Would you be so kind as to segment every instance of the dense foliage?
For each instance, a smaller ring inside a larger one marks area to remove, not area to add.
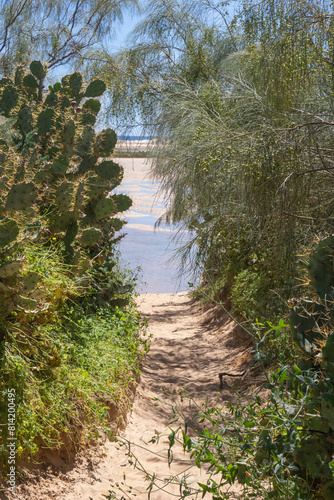
[[[160,477],[145,470],[135,449],[126,443],[131,463],[144,472],[148,481],[147,491],[154,492],[159,490],[167,493],[164,487],[169,484],[179,485],[179,499],[209,496],[215,500],[229,499],[233,496],[242,499],[309,500],[313,499],[332,500],[334,493],[334,334],[333,328],[334,280],[334,235],[320,241],[305,264],[312,285],[313,295],[291,303],[290,316],[290,327],[281,319],[278,325],[253,324],[254,354],[264,369],[269,357],[269,350],[275,350],[284,330],[286,347],[292,348],[292,339],[299,348],[294,364],[281,363],[278,368],[265,370],[267,388],[253,386],[250,391],[235,392],[235,400],[226,404],[212,406],[206,401],[196,402],[181,385],[177,393],[181,395],[170,405],[172,412],[167,433],[169,444],[167,455],[168,463],[180,460],[180,453],[173,448],[179,443],[197,466],[206,471],[205,479],[197,483],[189,473],[189,458],[184,459],[187,466],[183,472],[166,478],[163,485]],[[121,498],[114,489],[107,498],[112,499]],[[118,489],[126,495],[126,486],[123,482]],[[161,436],[156,434],[151,441],[156,443]]]
[[[161,138],[163,147],[157,148],[153,174],[169,197],[169,206],[163,220],[193,231],[193,238],[183,252],[184,258],[191,256],[190,265],[197,272],[204,272],[204,285],[214,283],[217,290],[230,296],[234,311],[253,318],[271,318],[283,311],[286,299],[301,292],[295,279],[301,276],[296,261],[316,239],[331,232],[333,227],[333,146],[332,142],[333,110],[333,32],[332,7],[329,2],[290,1],[234,2],[228,7],[226,2],[170,2],[165,0],[149,3],[149,14],[135,30],[132,48],[106,61],[104,74],[112,89],[112,111],[122,118],[129,104],[135,115],[140,115],[148,130]]]
[[[137,0],[0,0],[0,76],[10,76],[17,65],[21,64],[25,65],[28,60],[39,59],[51,69],[86,58],[90,51],[104,42],[111,42],[116,25],[123,20],[123,14],[137,8]]]

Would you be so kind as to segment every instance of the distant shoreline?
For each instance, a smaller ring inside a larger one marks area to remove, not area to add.
[[[142,157],[151,156],[152,150],[157,144],[157,139],[130,139],[124,140],[118,139],[115,148],[114,152],[116,156],[121,154],[122,156],[129,157],[133,156]]]
[[[116,149],[120,148],[133,149],[152,149],[153,146],[157,143],[157,139],[128,139],[124,140],[122,139],[118,139],[116,145]]]
[[[115,149],[124,149],[130,151],[131,150],[141,151],[153,149],[158,143],[158,139],[128,139],[124,140],[122,139],[118,139],[116,145]]]

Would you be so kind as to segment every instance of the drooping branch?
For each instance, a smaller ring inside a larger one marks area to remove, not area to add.
[[[2,4],[2,10],[0,14],[5,18],[4,23],[2,39],[0,43],[0,54],[5,48],[8,41],[9,34],[9,30],[18,19],[26,8],[29,3],[29,0],[24,0],[17,2],[13,0],[9,7],[4,7]]]
[[[122,20],[124,9],[138,9],[137,0],[55,0],[9,0],[0,0],[0,24],[2,28],[0,36],[0,56],[5,57],[11,67],[17,59],[17,55],[21,61],[39,57],[51,68],[67,63],[71,60],[82,57],[84,53],[106,40],[112,32],[114,23]],[[25,55],[22,51],[26,51]]]

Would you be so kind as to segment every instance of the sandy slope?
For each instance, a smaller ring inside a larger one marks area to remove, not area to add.
[[[179,498],[179,486],[170,483],[170,477],[178,474],[180,479],[185,471],[189,474],[188,481],[205,478],[205,471],[189,466],[193,465],[180,447],[174,453],[174,460],[170,469],[166,458],[168,446],[168,425],[172,412],[170,406],[178,395],[172,396],[167,393],[178,392],[181,386],[192,394],[198,403],[206,399],[217,405],[234,398],[233,389],[234,379],[227,381],[219,393],[218,371],[236,373],[242,371],[249,357],[245,342],[233,323],[226,316],[209,324],[204,322],[206,316],[197,309],[186,291],[176,294],[146,294],[139,296],[138,303],[140,312],[149,319],[149,329],[153,336],[152,342],[136,393],[135,401],[125,430],[121,436],[122,442],[131,442],[131,452],[139,461],[144,472],[157,475],[156,485],[152,489],[151,500]],[[128,464],[127,449],[116,442],[107,442],[99,449],[87,451],[86,456],[78,457],[76,462],[65,467],[59,467],[57,471],[43,473],[30,484],[19,486],[15,499],[44,500],[54,498],[63,500],[98,499],[112,489],[116,494],[116,498],[121,499],[122,495],[117,487],[117,482],[127,494],[124,498],[135,499],[148,498],[147,489],[149,484],[145,479],[145,473],[135,469]],[[154,435],[160,435],[159,442],[154,444],[149,442]],[[194,409],[187,408],[188,419],[194,415]],[[238,498],[231,491],[230,498]],[[160,404],[154,398],[161,398]],[[178,483],[177,477],[173,482]]]

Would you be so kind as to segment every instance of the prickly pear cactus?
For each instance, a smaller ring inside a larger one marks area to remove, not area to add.
[[[324,438],[314,437],[306,438],[301,441],[299,446],[294,450],[294,459],[302,468],[308,471],[312,478],[316,479],[331,478],[332,474],[328,465],[330,458],[330,449]]]
[[[323,303],[326,302],[330,308],[334,308],[334,236],[329,237],[320,241],[314,251],[310,256],[308,270],[312,286],[318,294]]]
[[[314,353],[318,346],[320,341],[323,340],[322,328],[328,321],[326,314],[327,310],[322,304],[315,302],[304,300],[290,312],[290,326],[293,337],[297,345],[308,354]]]
[[[84,246],[90,246],[95,245],[101,241],[102,237],[102,231],[98,229],[94,228],[87,228],[89,229],[84,229],[81,234],[81,244]]]
[[[14,241],[17,237],[19,233],[19,228],[15,220],[9,218],[3,217],[0,221],[0,248],[6,247],[8,245]]]
[[[109,128],[96,134],[94,126],[101,104],[99,98],[107,88],[102,80],[95,80],[86,85],[82,76],[79,72],[63,77],[61,81],[45,90],[46,69],[40,61],[32,61],[29,73],[18,67],[13,81],[7,78],[0,80],[0,115],[12,119],[15,131],[12,141],[0,141],[0,264],[6,260],[11,248],[27,242],[30,237],[25,229],[29,221],[41,219],[35,239],[63,248],[65,261],[76,269],[81,268],[76,256],[85,261],[88,253],[91,260],[99,253],[102,262],[101,250],[122,226],[123,222],[115,216],[129,208],[132,202],[126,195],[108,195],[122,181],[123,169],[107,157],[112,154],[117,138],[115,132]],[[33,275],[22,275],[13,288],[18,293],[17,287],[28,293],[34,288]],[[22,308],[36,308],[35,299],[29,295],[28,300],[20,299]],[[0,294],[12,295],[5,282],[4,290],[0,289]],[[16,271],[16,275],[27,273],[25,269]],[[111,217],[113,222],[108,222]]]
[[[328,335],[325,345],[322,349],[322,361],[321,363],[325,370],[329,373],[334,376],[334,332],[333,332]]]
[[[92,82],[87,86],[84,96],[87,97],[98,97],[102,95],[105,91],[106,87],[105,83],[101,80],[96,80]]]
[[[318,294],[321,302],[303,300],[290,311],[290,326],[293,337],[297,345],[308,354],[315,355],[321,344],[325,340],[325,336],[324,332],[329,332],[333,330],[334,307],[334,236],[332,236],[320,241],[309,259],[309,263],[307,267],[310,278],[310,284]]]
[[[120,179],[122,174],[123,174],[123,169],[119,165],[112,161],[104,161],[95,166],[95,171],[102,179],[109,180],[116,179]]]

